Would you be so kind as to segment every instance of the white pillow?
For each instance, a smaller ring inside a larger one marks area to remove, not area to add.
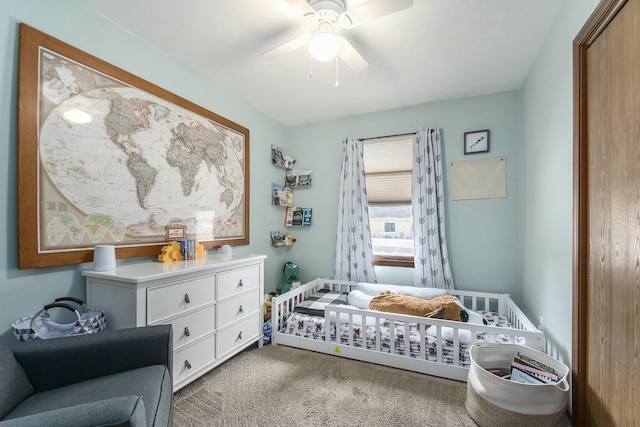
[[[463,329],[458,330],[459,343],[464,344],[471,344],[471,331]],[[449,341],[453,341],[453,328],[449,327],[441,327],[441,339],[447,340]],[[436,326],[431,326],[427,329],[426,333],[432,336],[432,337],[436,337]]]
[[[348,295],[347,299],[349,304],[356,307],[360,309],[369,309],[369,304],[374,295],[365,294],[365,293],[357,289],[353,289]]]
[[[473,324],[484,325],[484,319],[482,315],[465,307],[463,307],[469,316],[468,321],[461,324],[459,331],[459,342],[462,344],[469,344],[472,342],[471,335],[471,331],[466,329],[461,329],[465,323],[469,324]],[[449,327],[442,327],[441,329],[442,339],[446,340],[453,341],[453,328]],[[426,331],[430,336],[436,337],[436,326],[430,326]],[[458,302],[459,305],[462,306],[462,302]]]
[[[422,299],[432,299],[438,296],[447,294],[446,290],[434,288],[419,288],[412,286],[393,285],[385,284],[358,283],[355,289],[369,295],[374,296],[385,290],[391,291],[391,293],[396,294],[410,296]]]

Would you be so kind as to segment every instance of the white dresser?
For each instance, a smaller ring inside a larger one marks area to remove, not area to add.
[[[174,391],[181,388],[253,343],[262,346],[262,320],[264,260],[267,256],[242,254],[227,255],[209,254],[206,259],[169,263],[160,263],[155,261],[123,265],[111,271],[83,271],[86,281],[87,305],[105,310],[108,330],[159,324],[172,324],[174,356],[173,373]]]

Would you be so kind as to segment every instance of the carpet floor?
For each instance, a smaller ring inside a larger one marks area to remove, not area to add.
[[[477,426],[465,411],[466,383],[421,374],[289,347],[267,345],[261,348],[252,347],[242,352],[174,394],[174,427],[218,426],[432,426]]]

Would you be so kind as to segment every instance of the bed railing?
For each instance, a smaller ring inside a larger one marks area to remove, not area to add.
[[[325,306],[325,323],[329,325],[328,319],[338,319],[348,322],[348,331],[352,331],[355,324],[366,325],[366,319],[375,322],[376,330],[375,342],[377,351],[381,351],[380,322],[381,317],[391,322],[403,322],[405,330],[405,337],[409,337],[409,323],[418,324],[420,337],[419,354],[414,356],[424,358],[427,351],[424,334],[429,326],[435,326],[437,362],[442,362],[443,352],[442,344],[443,328],[451,328],[453,335],[453,349],[459,348],[461,330],[470,331],[472,339],[480,333],[497,333],[496,327],[443,320],[357,309],[338,305]],[[512,337],[522,337],[528,347],[544,351],[544,337],[542,332],[537,329],[511,299],[508,294],[488,293],[454,290],[449,293],[455,296],[468,308],[475,311],[479,310],[496,311],[505,316],[512,325],[511,328],[502,327],[498,329],[499,333]],[[357,282],[340,281],[329,279],[316,279],[290,291],[291,292],[272,298],[272,321],[273,333],[272,344],[277,345],[277,335],[280,331],[282,324],[299,303],[318,290],[322,288],[345,292],[349,292],[357,286]],[[335,338],[331,338],[331,327],[325,327],[325,343],[341,344],[341,333],[338,325]],[[390,339],[390,354],[396,354],[396,339]],[[411,357],[410,343],[406,342],[404,352],[404,356]],[[347,345],[354,346],[353,334],[349,333]],[[460,360],[454,356],[452,363],[458,367]],[[366,348],[367,344],[366,335],[362,344]],[[361,321],[355,323],[354,318]]]
[[[272,298],[272,326],[277,325],[282,316],[293,311],[293,308],[312,294],[321,289],[329,289],[344,292],[349,292],[358,285],[354,282],[342,281],[327,279],[316,279],[296,288],[292,288],[289,292]]]

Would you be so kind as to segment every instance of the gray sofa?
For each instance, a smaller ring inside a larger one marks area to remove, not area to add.
[[[109,331],[88,335],[27,342],[15,342],[8,345],[0,338],[0,426],[63,426],[67,427],[84,426],[173,426],[172,330],[170,325],[155,326]]]

